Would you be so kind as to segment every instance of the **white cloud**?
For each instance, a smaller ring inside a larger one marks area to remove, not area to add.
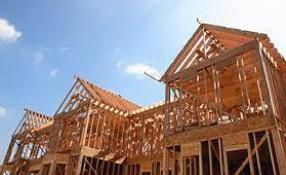
[[[58,69],[50,69],[49,77],[56,77],[58,73]]]
[[[19,31],[17,31],[15,27],[11,24],[6,19],[0,18],[0,40],[2,40],[4,42],[9,43],[16,42],[22,35],[23,34]]]
[[[70,47],[65,46],[60,48],[56,51],[60,52],[64,52],[70,50]]]
[[[151,66],[141,63],[136,63],[138,64],[129,65],[125,67],[125,72],[127,72],[127,73],[135,75],[140,79],[144,78],[147,75],[144,75],[144,72],[148,73],[150,75],[154,76],[154,77],[159,79],[160,77],[160,72],[155,68]]]
[[[116,66],[117,68],[121,68],[123,65],[124,63],[125,62],[121,60],[117,62]]]
[[[41,53],[46,52],[44,53],[48,53],[51,52],[51,48],[47,47],[40,46],[39,51]]]
[[[5,107],[1,106],[0,107],[0,118],[2,118],[6,116],[7,114],[7,109]]]
[[[33,61],[36,66],[42,63],[44,59],[44,54],[39,52],[37,52],[33,54]]]

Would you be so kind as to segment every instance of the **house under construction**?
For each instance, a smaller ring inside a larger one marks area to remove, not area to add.
[[[139,106],[82,78],[78,77],[55,114],[51,117],[26,109],[25,115],[12,136],[10,144],[0,171],[0,175],[132,175],[286,175],[286,145],[285,141],[286,101],[285,81],[286,75],[286,63],[266,34],[240,30],[207,24],[201,24],[171,64],[160,80],[165,86],[165,100],[161,103],[146,107]]]

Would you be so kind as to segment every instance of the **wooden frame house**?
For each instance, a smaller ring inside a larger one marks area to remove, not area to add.
[[[141,107],[117,95],[81,78],[77,77],[76,81],[53,117],[49,117],[28,109],[13,135],[6,156],[0,170],[0,174],[21,175],[194,175],[286,175],[285,134],[286,99],[285,84],[286,63],[266,34],[246,31],[207,24],[201,24],[159,81],[165,84],[165,101],[148,107]]]

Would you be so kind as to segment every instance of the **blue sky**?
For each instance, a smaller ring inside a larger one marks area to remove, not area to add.
[[[151,74],[158,77],[163,73],[190,36],[198,26],[196,20],[197,16],[204,22],[268,33],[281,53],[285,51],[286,43],[284,31],[286,27],[283,21],[285,2],[281,0],[275,0],[270,3],[265,0],[242,1],[222,0],[213,1],[201,0],[180,0],[176,1],[170,0],[106,0],[102,1],[98,0],[27,0],[23,1],[9,0],[1,0],[0,5],[0,159],[1,163],[5,154],[10,137],[12,133],[23,114],[23,108],[29,108],[49,115],[53,115],[64,96],[72,85],[74,75],[79,75],[90,80],[104,88],[111,90],[141,105],[147,105],[162,100],[164,96],[164,89],[162,85],[143,75],[142,71],[147,71]]]

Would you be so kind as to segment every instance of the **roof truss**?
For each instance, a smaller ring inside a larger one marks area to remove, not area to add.
[[[201,24],[199,27],[178,55],[162,77],[161,80],[165,81],[174,74],[193,66],[198,64],[198,63],[217,56],[222,53],[229,49],[235,48],[258,38],[261,40],[268,39],[267,35],[254,32],[245,31],[229,28],[207,24]]]
[[[73,110],[81,103],[85,102],[90,99],[92,98],[91,94],[89,91],[83,84],[78,77],[71,89],[64,99],[60,106],[56,112],[56,115],[61,113],[66,112]]]
[[[21,134],[27,131],[32,131],[33,129],[37,129],[47,124],[48,124],[54,120],[52,118],[37,112],[32,111],[28,109],[25,109],[26,112],[23,117],[13,134],[13,136]]]

